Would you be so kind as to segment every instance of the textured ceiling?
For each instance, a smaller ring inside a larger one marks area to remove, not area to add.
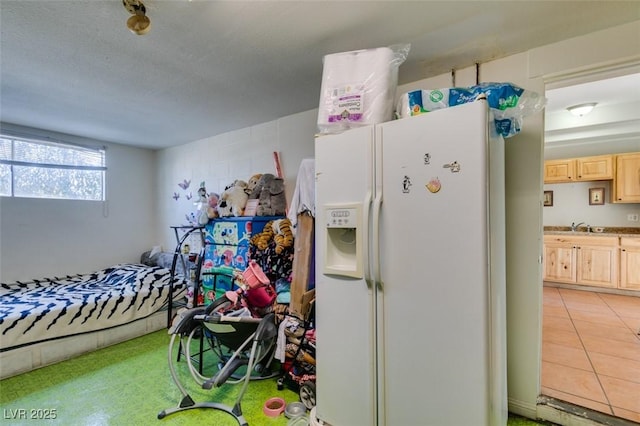
[[[230,1],[144,0],[152,26],[148,34],[138,37],[127,30],[126,21],[130,16],[119,1],[0,1],[1,121],[123,144],[156,148],[178,145],[317,107],[324,54],[411,42],[409,57],[400,69],[400,83],[410,82],[478,62],[483,62],[564,39],[640,19],[639,1],[377,1]]]

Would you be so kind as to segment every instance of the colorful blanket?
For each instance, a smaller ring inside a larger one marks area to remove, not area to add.
[[[159,267],[151,267],[139,264],[121,264],[90,274],[7,284],[0,283],[0,352],[20,346],[72,335],[100,330],[121,325],[149,316],[167,305],[170,288],[170,270]],[[182,279],[176,280],[174,287],[174,301],[185,290],[186,284]]]

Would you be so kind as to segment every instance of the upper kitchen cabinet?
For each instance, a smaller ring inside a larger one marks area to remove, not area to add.
[[[636,153],[620,154],[616,155],[616,167],[615,178],[613,188],[613,203],[640,203],[640,152],[634,152]]]
[[[544,166],[544,183],[556,183],[582,181],[589,181],[610,180],[614,178],[613,157],[612,155],[597,156],[558,160],[553,160],[545,161]]]
[[[588,181],[609,180],[614,178],[613,167],[613,155],[602,155],[599,156],[576,158],[576,172],[577,180]]]
[[[566,159],[564,160],[550,160],[544,162],[544,183],[552,183],[571,182],[575,180],[575,159]]]

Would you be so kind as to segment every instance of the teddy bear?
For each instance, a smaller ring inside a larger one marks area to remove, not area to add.
[[[259,199],[256,214],[258,216],[277,216],[286,214],[286,201],[284,189],[284,182],[282,178],[279,178],[270,173],[266,173],[261,175],[257,183],[249,195],[249,199]]]
[[[245,207],[248,199],[248,196],[245,191],[247,184],[244,180],[235,180],[231,185],[227,186],[220,196],[220,198],[216,208],[219,216],[221,217],[242,216]]]

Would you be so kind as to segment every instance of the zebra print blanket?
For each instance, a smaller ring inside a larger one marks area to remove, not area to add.
[[[167,269],[136,264],[121,264],[90,274],[9,284],[0,283],[0,352],[20,346],[72,335],[104,329],[124,324],[149,316],[167,304],[169,291],[170,273]],[[184,280],[174,283],[174,299],[186,288]]]

